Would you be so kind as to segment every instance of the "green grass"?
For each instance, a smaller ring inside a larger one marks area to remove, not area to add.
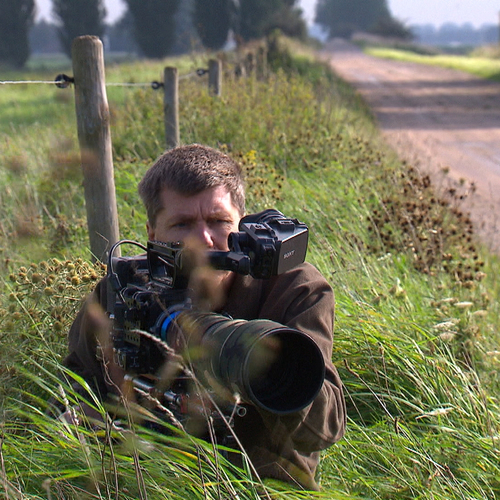
[[[346,438],[323,453],[320,475],[325,498],[402,499],[494,499],[500,495],[498,364],[500,360],[498,258],[486,252],[471,232],[468,218],[453,208],[455,200],[444,201],[431,184],[385,146],[363,101],[324,67],[301,55],[298,60],[282,54],[267,81],[225,79],[222,98],[209,97],[204,78],[184,78],[180,86],[182,142],[199,142],[223,148],[240,160],[247,174],[249,212],[273,206],[309,224],[311,238],[307,259],[315,264],[330,281],[336,293],[336,321],[333,359],[345,385],[349,419]],[[2,202],[0,241],[5,291],[0,313],[0,481],[7,498],[117,498],[151,498],[311,498],[280,484],[251,481],[248,471],[232,468],[208,445],[177,433],[162,436],[135,425],[123,436],[109,425],[97,430],[67,426],[44,415],[48,397],[75,402],[80,398],[67,386],[61,394],[55,375],[66,349],[66,332],[83,298],[104,270],[90,264],[71,93],[51,88],[9,89],[9,99],[0,86],[0,121],[2,128],[0,179]],[[136,183],[163,147],[162,95],[147,88],[122,88],[113,96],[110,86],[109,98],[113,116],[112,129],[121,236],[145,242],[144,215],[136,193]],[[109,81],[147,81],[158,79],[168,62],[127,64],[109,67]],[[204,62],[201,58],[178,61],[186,75]],[[19,115],[6,105],[19,98]],[[36,102],[40,102],[27,113],[23,102]],[[43,123],[42,105],[53,118]],[[56,97],[60,91],[70,96],[61,104]],[[95,410],[104,414],[104,409],[96,401]]]
[[[500,81],[500,60],[489,57],[449,55],[426,55],[420,54],[410,51],[387,48],[373,47],[368,47],[364,49],[366,53],[378,57],[392,59],[400,61],[406,61],[438,66],[464,71],[480,77],[490,79],[496,81]]]

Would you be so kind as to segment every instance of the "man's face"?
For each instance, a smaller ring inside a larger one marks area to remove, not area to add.
[[[238,230],[238,224],[242,215],[232,202],[230,194],[225,187],[219,186],[191,196],[186,196],[168,188],[164,188],[161,194],[162,208],[158,213],[154,227],[147,223],[148,239],[166,242],[174,242],[181,241],[185,243],[197,244],[209,250],[228,251],[228,235]]]

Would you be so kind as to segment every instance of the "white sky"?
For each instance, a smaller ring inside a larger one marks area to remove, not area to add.
[[[499,22],[500,0],[388,0],[389,7],[394,16],[409,24],[434,24],[438,26],[446,22],[461,24],[469,22],[476,26],[484,24],[495,24]],[[125,8],[123,0],[104,0],[108,13],[107,22],[112,22],[118,18]],[[51,0],[36,0],[39,16],[50,20],[52,4]],[[307,21],[313,21],[316,0],[300,0],[300,4],[304,11]]]
[[[388,0],[389,7],[393,15],[408,24],[434,24],[438,26],[448,22],[459,24],[470,22],[477,27],[483,24],[497,24],[499,19],[500,4],[500,0]],[[316,0],[300,0],[300,4],[305,13],[308,20],[312,20],[314,15]]]

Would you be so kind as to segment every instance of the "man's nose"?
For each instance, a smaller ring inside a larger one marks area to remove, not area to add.
[[[202,223],[198,225],[197,232],[196,236],[201,242],[204,245],[208,248],[213,248],[214,246],[214,238],[209,226],[205,223]]]

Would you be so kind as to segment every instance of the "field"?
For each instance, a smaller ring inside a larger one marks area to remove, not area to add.
[[[249,212],[274,207],[309,224],[311,237],[307,259],[316,265],[328,279],[336,292],[336,323],[333,359],[344,383],[349,417],[346,437],[323,454],[320,473],[323,499],[496,499],[500,494],[498,371],[499,353],[498,258],[486,252],[476,239],[467,216],[457,209],[460,191],[446,197],[412,166],[401,162],[381,140],[366,107],[355,93],[310,56],[292,56],[284,49],[271,55],[272,71],[266,81],[226,77],[220,99],[208,95],[206,77],[192,76],[195,70],[208,64],[204,56],[158,62],[133,62],[107,66],[107,81],[137,83],[160,80],[164,65],[180,67],[181,142],[197,142],[223,148],[239,159],[246,170]],[[316,495],[279,484],[252,480],[248,471],[233,468],[207,444],[175,431],[166,437],[133,425],[124,438],[111,426],[98,431],[53,420],[44,413],[50,397],[70,403],[79,397],[58,384],[59,363],[66,350],[66,332],[84,296],[104,272],[102,265],[90,263],[72,89],[27,84],[0,87],[0,184],[2,188],[0,249],[4,292],[0,317],[0,480],[4,498],[240,498],[311,498]],[[111,110],[115,174],[122,237],[145,242],[144,217],[135,189],[143,172],[163,150],[162,95],[145,87],[107,87]],[[10,74],[4,80],[52,80],[55,75],[47,71]],[[105,412],[96,400],[96,410]]]
[[[491,51],[478,51],[469,57],[456,55],[436,54],[432,55],[420,54],[406,50],[376,47],[370,47],[365,49],[367,53],[375,56],[380,57],[440,66],[463,71],[473,74],[482,78],[486,78],[500,82],[500,60],[496,57],[491,57],[490,54],[496,55],[496,53]]]

